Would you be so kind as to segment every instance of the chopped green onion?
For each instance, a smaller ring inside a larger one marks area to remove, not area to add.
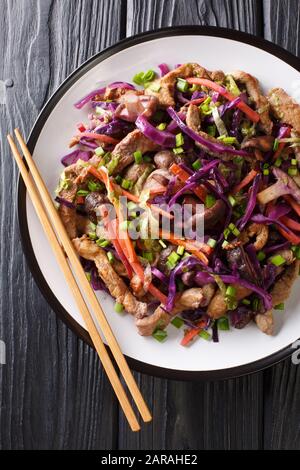
[[[210,208],[215,205],[216,200],[215,196],[211,194],[207,194],[205,198],[205,206],[206,208]]]
[[[167,246],[164,242],[163,240],[158,240],[159,244],[161,245],[163,249],[167,248]]]
[[[94,151],[97,156],[99,157],[103,155],[104,155],[105,151],[104,150],[100,145],[99,147],[94,150],[96,151]]]
[[[278,267],[286,263],[285,259],[280,255],[276,255],[270,258],[271,263]]]
[[[198,86],[195,84],[193,84],[189,89],[188,91],[192,93],[198,90]]]
[[[111,175],[116,168],[118,164],[119,160],[119,157],[113,157],[106,165],[109,175]]]
[[[143,85],[146,83],[153,81],[156,75],[156,74],[153,70],[149,70],[146,72],[141,72],[137,74],[133,77],[133,82],[137,84],[138,85]]]
[[[157,126],[156,126],[158,130],[161,130],[162,131],[166,129],[167,125],[166,123],[161,123]]]
[[[156,75],[155,71],[154,71],[150,69],[144,74],[143,80],[144,78],[144,82],[148,82],[153,80],[156,76]]]
[[[89,272],[85,272],[86,277],[89,282],[91,281],[91,273]]]
[[[88,182],[88,188],[91,192],[100,191],[102,188],[103,187],[100,182],[96,182],[91,180],[89,181]]]
[[[120,313],[122,313],[124,309],[124,306],[120,303],[116,302],[114,308],[115,312]]]
[[[254,311],[258,311],[260,306],[260,299],[257,297],[255,297],[252,302],[252,307]]]
[[[128,211],[133,211],[137,208],[137,204],[132,201],[129,201],[127,204]]]
[[[110,243],[110,241],[103,239],[99,239],[95,241],[97,242],[96,243],[98,246],[103,248],[108,246]]]
[[[180,257],[177,253],[173,251],[168,257],[169,258],[167,258],[170,263],[174,265],[179,261]]]
[[[151,263],[153,260],[153,254],[150,252],[143,252],[143,253],[142,257]]]
[[[266,258],[266,254],[262,251],[259,251],[257,254],[257,258],[259,262],[260,260],[260,262],[264,260]]]
[[[291,176],[297,176],[298,172],[298,169],[294,167],[289,167],[288,170],[288,175]]]
[[[184,149],[181,147],[176,147],[178,148],[173,148],[173,153],[178,154],[180,154],[184,152]]]
[[[211,339],[211,335],[205,330],[201,330],[198,334],[199,337],[208,341]]]
[[[215,137],[216,133],[216,126],[214,125],[211,125],[207,126],[207,134],[213,137]]]
[[[226,296],[228,296],[235,297],[236,295],[236,288],[234,286],[230,285],[226,288]]]
[[[152,332],[153,339],[154,337],[157,341],[162,342],[167,338],[167,332],[164,330],[157,329],[153,334]]]
[[[107,252],[107,257],[110,263],[113,263],[114,259],[114,255],[110,252]]]
[[[217,241],[215,239],[211,238],[210,237],[208,241],[207,242],[207,246],[208,244],[211,248],[215,248],[215,247],[217,243]]]
[[[182,256],[184,254],[185,248],[182,246],[178,246],[177,250],[176,250],[178,255]]]
[[[228,227],[229,229],[236,237],[240,235],[240,231],[237,228],[233,223],[230,223]]]
[[[291,158],[291,165],[296,166],[297,164],[297,160],[293,158],[292,160]]]
[[[279,144],[279,143],[278,139],[275,139],[273,145],[273,150],[274,152],[278,150]]]
[[[172,325],[178,329],[181,328],[181,327],[184,323],[184,321],[179,317],[175,317],[171,322]]]
[[[229,228],[226,228],[223,232],[225,240],[227,240],[227,239],[231,232]]]
[[[152,83],[151,83],[148,88],[155,92],[159,92],[161,88],[161,87],[159,83],[154,83],[156,82]]]
[[[177,89],[182,92],[184,92],[188,91],[189,87],[189,85],[188,83],[185,79],[179,78],[177,80]]]
[[[142,152],[138,150],[139,151],[136,151],[133,153],[135,161],[135,163],[140,164],[142,163],[143,159]]]
[[[78,190],[76,194],[78,196],[87,196],[90,192],[91,191],[80,189],[82,190]]]
[[[237,201],[234,196],[230,195],[229,194],[228,199],[232,207],[234,207],[237,203]]]
[[[223,136],[219,136],[217,139],[222,141],[225,144],[231,145],[238,144],[236,137],[232,137],[221,135]]]
[[[226,240],[224,240],[222,244],[222,247],[223,249],[227,247],[226,246],[230,245],[228,244],[230,243]]]
[[[250,300],[248,299],[243,299],[242,302],[242,304],[247,305],[247,306],[251,304]]]
[[[199,159],[194,162],[192,164],[193,169],[197,171],[201,168],[202,165]]]
[[[274,307],[275,310],[284,310],[285,306],[284,303],[281,303],[275,306]]]
[[[98,238],[96,232],[89,232],[88,235],[91,240],[96,240]]]
[[[278,158],[277,158],[275,162],[274,161],[274,165],[277,167],[280,167],[282,163],[282,158],[280,157]]]
[[[122,180],[122,177],[119,175],[118,174],[115,178],[115,181],[119,184],[121,184]]]
[[[263,169],[263,174],[264,176],[268,176],[270,172],[269,169]]]
[[[217,324],[219,330],[221,330],[226,331],[230,329],[229,327],[229,323],[228,318],[224,317],[222,317],[218,319]]]
[[[241,92],[237,84],[232,76],[233,75],[227,75],[225,81],[227,90],[233,94],[234,96],[238,96],[242,93]]]
[[[300,259],[300,246],[295,245],[294,244],[291,248],[296,258],[296,259]]]
[[[133,184],[133,182],[129,180],[125,179],[123,179],[121,185],[122,188],[128,190],[126,189],[131,189]]]
[[[177,134],[176,133],[175,139],[176,143],[176,147],[181,147],[184,143],[184,138],[182,133],[181,132]]]
[[[149,163],[152,162],[152,158],[150,156],[146,155],[143,157],[143,159],[145,163]]]

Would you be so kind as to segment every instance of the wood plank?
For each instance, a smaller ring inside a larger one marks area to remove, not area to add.
[[[0,179],[1,183],[0,244],[0,339],[5,341],[7,349],[7,364],[0,367],[0,449],[71,449],[110,449],[115,447],[116,441],[118,408],[108,382],[102,371],[94,351],[82,342],[55,316],[38,290],[27,267],[21,248],[16,212],[16,187],[18,175],[4,137],[0,142]],[[0,80],[13,79],[14,87],[4,89],[0,107],[0,132],[3,137],[17,125],[27,135],[45,101],[67,75],[93,54],[118,40],[122,33],[121,9],[122,5],[118,0],[38,0],[29,0],[22,2],[15,0],[3,0],[1,4],[0,29]]]
[[[300,445],[299,418],[300,412],[300,371],[299,366],[294,366],[289,358],[287,360],[265,372],[264,383],[264,447],[267,449],[299,449]],[[265,38],[274,42],[300,57],[299,27],[300,21],[300,15],[299,2],[296,0],[264,0]]]
[[[299,34],[300,26],[300,15],[299,0],[263,0],[264,28],[264,37],[269,40],[283,47],[299,57],[300,55],[300,39]]]
[[[234,380],[208,383],[192,383],[171,381],[155,378],[150,379],[140,374],[136,374],[138,382],[140,383],[145,397],[153,411],[153,423],[144,427],[139,435],[130,433],[122,416],[120,416],[119,449],[256,449],[261,447],[262,429],[262,388],[263,372],[255,375]],[[260,35],[262,28],[260,12],[260,2],[252,1],[231,1],[221,2],[217,1],[153,0],[128,0],[127,35],[171,25],[190,24],[206,24],[231,27]]]
[[[254,34],[261,34],[262,30],[261,1],[252,0],[245,0],[242,2],[238,0],[189,0],[188,2],[185,0],[128,0],[127,15],[127,36],[141,32],[163,27],[181,25],[207,25],[225,27],[236,29]]]

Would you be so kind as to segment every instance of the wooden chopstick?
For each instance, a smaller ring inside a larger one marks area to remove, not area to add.
[[[89,300],[101,329],[113,354],[128,387],[134,399],[144,421],[147,422],[152,419],[151,415],[138,388],[126,361],[107,321],[100,305],[86,277],[73,246],[58,215],[52,200],[26,145],[18,130],[14,130],[16,135],[42,200],[47,209],[53,224],[60,238],[63,247],[69,258],[75,273],[79,280],[81,286],[87,294]],[[70,269],[65,259],[64,254],[57,240],[51,224],[49,222],[34,185],[27,172],[25,166],[10,135],[8,138],[25,183],[30,193],[36,195],[35,199],[38,215],[44,213],[43,221],[47,220],[47,224],[46,233],[52,233],[55,238],[50,235],[51,239],[55,246],[55,253],[58,254],[57,244],[61,252],[60,256],[60,262],[64,257],[64,272],[68,268],[68,275],[67,279],[69,282],[69,277]],[[85,304],[86,310],[82,305],[82,301],[80,310],[86,322],[90,334],[96,347],[94,336],[97,335],[97,351],[103,363],[103,356],[105,359],[107,367],[106,371],[110,371],[106,356],[107,352],[99,336],[97,329],[89,312]],[[126,400],[121,396],[123,395],[119,388],[121,384],[115,381],[115,370],[112,376],[108,373],[110,379],[114,378],[113,387],[118,389],[117,395],[120,401],[120,395],[123,400],[121,404],[133,430],[138,430],[140,427],[130,412],[130,406],[127,398],[124,392]],[[104,356],[102,350],[99,340],[99,338],[105,351]],[[80,291],[74,279],[76,286],[76,292]],[[89,321],[85,319],[86,313],[88,313]],[[70,286],[74,291],[73,282]]]

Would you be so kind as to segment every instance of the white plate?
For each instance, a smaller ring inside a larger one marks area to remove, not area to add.
[[[96,56],[82,66],[66,80],[47,104],[39,117],[30,137],[29,144],[34,158],[49,189],[53,193],[61,171],[60,156],[68,151],[67,144],[74,131],[75,124],[86,119],[87,111],[85,107],[79,111],[74,108],[73,103],[99,85],[121,80],[132,81],[133,75],[139,71],[157,67],[159,63],[166,62],[172,67],[177,63],[198,62],[210,70],[221,69],[227,72],[237,69],[248,71],[259,79],[265,91],[274,86],[282,87],[295,96],[299,82],[299,60],[272,44],[245,34],[216,28],[185,27],[168,29],[142,35],[124,41]],[[279,314],[281,325],[279,333],[272,338],[261,333],[254,324],[240,330],[221,332],[219,344],[200,340],[188,348],[181,347],[179,343],[182,333],[170,325],[168,329],[168,340],[162,344],[151,338],[139,336],[130,315],[119,316],[113,309],[114,302],[109,295],[99,293],[99,299],[124,353],[133,360],[133,365],[140,370],[158,375],[181,378],[208,378],[227,377],[256,371],[286,357],[292,350],[290,346],[300,335],[300,321],[298,293],[299,282],[297,282],[284,312]],[[56,312],[60,313],[84,337],[84,323],[43,233],[28,196],[24,205],[24,187],[21,182],[19,193],[19,218],[24,248],[34,275],[41,289]]]

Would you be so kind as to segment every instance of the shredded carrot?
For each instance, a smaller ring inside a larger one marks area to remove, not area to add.
[[[177,246],[183,246],[187,251],[191,253],[205,264],[208,265],[209,261],[206,255],[210,255],[213,249],[208,245],[204,243],[196,242],[192,240],[177,239],[173,234],[164,232],[165,231],[160,230],[160,237],[164,239]]]
[[[202,78],[192,77],[194,78],[187,78],[186,81],[191,84],[201,85],[210,88],[219,93],[223,96],[230,101],[234,101],[237,97],[233,95],[229,92],[223,87],[216,83],[210,80]],[[260,118],[259,114],[242,101],[241,101],[235,106],[244,112],[253,122],[259,122]]]
[[[285,231],[285,230],[278,226],[277,228],[280,233],[289,241],[293,244],[297,245],[300,244],[300,237],[293,233]]]
[[[204,321],[200,321],[199,323],[198,321],[198,326],[195,328],[188,330],[185,334],[180,344],[183,346],[187,346],[202,330],[206,323]]]
[[[85,197],[83,196],[77,196],[76,199],[76,204],[79,204],[80,205],[85,203]]]
[[[104,183],[105,185],[109,184],[111,190],[116,189],[124,196],[128,198],[131,202],[139,203],[139,198],[136,196],[125,190],[115,183],[112,182],[108,177],[107,173],[100,169],[99,167],[98,171],[95,167],[91,166],[90,166],[88,170],[94,176]],[[150,207],[153,212],[155,212],[171,220],[175,217],[174,216],[155,205],[151,205],[150,203],[147,203],[147,206]]]
[[[281,222],[283,223],[289,228],[293,230],[300,231],[300,223],[299,223],[292,219],[286,216],[282,216],[280,219]]]
[[[202,98],[195,99],[190,101],[190,104],[198,105],[202,103],[204,100],[205,102],[206,97],[202,97]]]
[[[282,197],[290,204],[293,209],[298,215],[300,218],[300,204],[295,201],[292,196],[288,195],[286,195]]]
[[[105,222],[106,228],[108,232],[111,243],[112,242],[115,249],[127,272],[129,279],[131,279],[133,275],[133,271],[127,259],[122,250],[120,242],[117,237],[118,230],[119,228],[117,219],[110,221],[107,213],[105,214],[101,211],[103,216],[105,217]]]
[[[251,182],[255,177],[258,173],[259,172],[255,170],[251,170],[247,176],[239,183],[233,188],[232,193],[232,194],[236,194],[237,193]]]
[[[178,177],[182,182],[186,182],[190,176],[188,172],[183,169],[178,165],[174,163],[173,163],[170,168],[170,172],[174,175]],[[205,202],[205,199],[207,194],[206,190],[203,186],[199,186],[192,191],[199,197],[202,202]]]
[[[105,135],[92,132],[82,132],[79,137],[79,138],[84,137],[96,140],[98,140],[104,143],[114,144],[118,144],[119,142],[120,141],[110,136]]]

